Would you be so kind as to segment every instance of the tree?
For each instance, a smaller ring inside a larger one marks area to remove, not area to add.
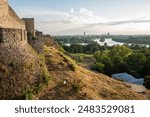
[[[84,52],[88,52],[87,51],[91,53],[92,54],[97,51],[99,50],[99,44],[97,42],[93,42],[89,44],[84,48]]]
[[[124,45],[122,46],[118,46],[120,45],[113,47],[113,48],[110,52],[110,56],[113,56],[111,57],[115,56],[119,56],[123,59],[127,58],[131,53],[132,55],[132,50]]]
[[[150,57],[148,57],[146,61],[144,66],[143,73],[141,74],[146,75],[150,75]]]
[[[95,62],[92,66],[92,69],[97,71],[101,73],[104,73],[104,69],[105,65],[103,63],[99,62]]]
[[[148,89],[150,89],[150,76],[146,76],[144,80],[144,86]]]
[[[133,72],[135,74],[131,74],[133,75],[136,76],[134,75],[138,76],[139,76],[139,75],[142,71],[146,62],[146,56],[142,53],[134,53],[130,55],[127,60],[127,63],[130,69],[131,73]]]

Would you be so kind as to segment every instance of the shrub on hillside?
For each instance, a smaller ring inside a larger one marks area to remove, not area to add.
[[[102,73],[104,72],[104,67],[106,66],[102,63],[100,62],[96,62],[92,65],[91,69],[94,70],[95,70]]]
[[[144,80],[144,86],[148,89],[150,89],[150,76],[146,76]]]
[[[42,76],[41,76],[44,84],[48,85],[49,81],[50,81],[50,77],[49,73],[46,68],[43,68],[42,71]]]

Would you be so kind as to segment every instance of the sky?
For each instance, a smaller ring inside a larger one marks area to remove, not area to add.
[[[10,5],[16,12],[20,17],[31,17],[35,18],[35,22],[36,28],[40,31],[42,31],[47,34],[56,35],[79,35],[84,33],[82,32],[86,32],[86,34],[104,34],[108,33],[121,35],[119,34],[150,34],[150,0],[8,0]]]

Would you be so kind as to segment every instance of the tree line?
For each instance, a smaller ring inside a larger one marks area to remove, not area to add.
[[[95,42],[93,42],[87,45],[73,44],[72,44],[69,46],[67,46],[63,45],[63,47],[67,52],[72,53],[77,53],[92,54],[96,60],[91,66],[91,69],[110,76],[115,73],[119,73],[126,72],[134,76],[135,77],[139,78],[144,77],[142,78],[146,77],[146,82],[148,82],[147,84],[150,82],[150,48],[142,47],[138,45],[134,45],[130,46],[126,45],[120,46],[119,45],[111,47],[107,46],[101,46],[97,43]],[[148,87],[150,87],[149,84]],[[147,80],[148,78],[149,80]]]

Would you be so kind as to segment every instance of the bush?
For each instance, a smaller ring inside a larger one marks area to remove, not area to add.
[[[48,85],[49,81],[50,81],[50,77],[49,73],[46,68],[43,68],[42,73],[42,79],[44,84]]]
[[[76,84],[72,85],[72,87],[75,92],[79,92],[81,90],[81,86],[79,84]]]
[[[38,54],[40,60],[44,62],[45,62],[45,58],[44,54]]]
[[[43,84],[39,84],[39,85],[35,87],[35,93],[37,93],[38,94],[41,90],[42,92],[43,86]]]
[[[32,94],[33,95],[31,90],[29,89],[25,91],[25,100],[32,100],[32,96],[33,98]]]
[[[150,76],[146,76],[144,80],[144,86],[148,89],[150,89]]]
[[[103,63],[99,62],[95,62],[92,66],[91,68],[94,70],[95,70],[102,73],[104,72],[104,69],[105,65]]]
[[[73,90],[77,93],[78,92],[82,89],[83,85],[81,81],[82,80],[76,80],[78,79],[74,80],[74,82],[72,86]]]

